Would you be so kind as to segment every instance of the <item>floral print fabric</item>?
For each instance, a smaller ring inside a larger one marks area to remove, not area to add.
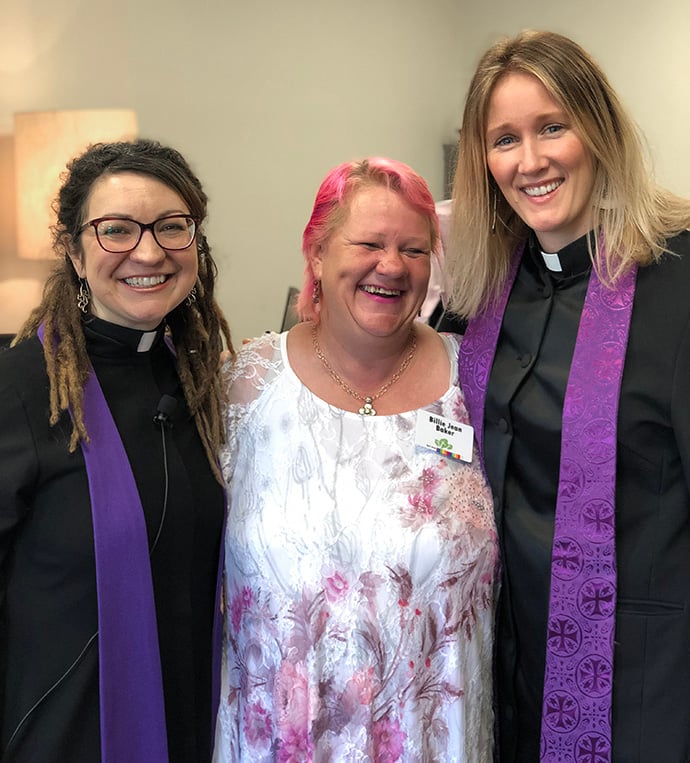
[[[220,461],[231,492],[226,544],[224,665],[215,761],[240,761],[371,761],[376,763],[492,760],[491,672],[493,609],[497,551],[491,496],[476,458],[470,465],[415,446],[416,411],[390,416],[365,417],[329,406],[306,389],[289,367],[285,335],[268,334],[244,346],[227,372],[231,398],[227,411],[228,443]],[[444,397],[424,410],[467,424],[468,416],[454,377]],[[444,336],[456,377],[457,341]]]

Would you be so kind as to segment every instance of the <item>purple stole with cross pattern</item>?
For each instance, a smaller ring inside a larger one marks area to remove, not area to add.
[[[560,467],[553,542],[542,717],[541,760],[597,761],[603,763],[611,760],[611,714],[616,596],[615,504],[618,402],[636,281],[636,268],[630,269],[611,289],[603,285],[592,267],[565,394],[562,423]],[[505,309],[524,251],[524,244],[514,254],[505,288],[494,304],[470,322],[460,347],[459,362],[460,380],[482,458],[486,391]]]

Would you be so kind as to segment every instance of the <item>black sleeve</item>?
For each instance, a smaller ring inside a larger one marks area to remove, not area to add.
[[[8,558],[16,528],[28,511],[38,473],[38,458],[24,400],[12,379],[7,379],[0,364],[0,563],[0,610],[4,604]]]

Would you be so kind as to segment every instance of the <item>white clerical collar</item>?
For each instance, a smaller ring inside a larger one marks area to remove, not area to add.
[[[139,343],[137,347],[137,352],[148,352],[151,348],[155,340],[157,335],[157,331],[153,331],[143,332],[140,339]]]
[[[547,269],[553,272],[562,272],[562,268],[559,257],[558,253],[551,254],[542,251],[541,254]]]

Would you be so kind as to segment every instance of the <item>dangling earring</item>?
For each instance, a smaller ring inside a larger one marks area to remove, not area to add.
[[[189,308],[196,302],[197,298],[197,291],[195,285],[190,291],[186,298],[185,303]]]
[[[317,279],[313,279],[313,286],[312,301],[314,305],[318,304],[320,301],[319,293],[320,295],[320,281]]]
[[[90,291],[86,279],[80,279],[79,288],[77,298],[77,305],[80,311],[85,314],[87,313],[87,308],[90,301]]]
[[[491,227],[491,234],[495,234],[496,230],[497,210],[497,193],[494,189],[493,195],[492,193],[493,199],[493,207]]]

